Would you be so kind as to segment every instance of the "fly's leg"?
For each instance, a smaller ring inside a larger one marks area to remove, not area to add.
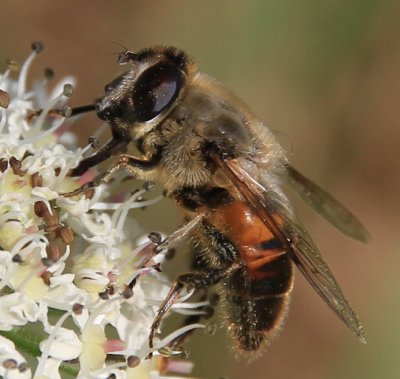
[[[175,231],[166,238],[156,247],[156,251],[159,252],[165,249],[169,249],[174,247],[186,236],[194,229],[200,225],[203,220],[207,217],[207,212],[203,212],[198,214],[191,220]]]
[[[206,289],[220,282],[230,271],[235,270],[241,266],[241,263],[237,262],[226,268],[220,269],[208,268],[202,271],[195,272],[191,272],[179,275],[176,281],[171,288],[168,294],[162,303],[157,312],[156,318],[154,319],[149,336],[149,347],[153,349],[154,345],[153,341],[155,334],[159,327],[163,319],[172,306],[182,290],[185,286],[189,286],[195,290]],[[149,357],[151,357],[150,353]]]
[[[97,176],[91,181],[73,191],[63,194],[64,197],[69,197],[78,195],[84,193],[87,189],[96,187],[102,183],[106,183],[110,181],[117,170],[121,169],[125,169],[128,171],[129,175],[140,180],[151,181],[156,177],[156,170],[159,160],[159,156],[155,155],[149,160],[142,160],[126,154],[121,154],[115,164],[107,171]],[[101,156],[102,152],[106,150],[101,149],[100,152],[86,159],[88,160],[93,159],[97,156]],[[102,156],[102,160],[107,159]]]
[[[153,249],[152,254],[149,254],[139,267],[139,269],[146,267],[150,260],[156,255],[165,250],[170,249],[174,247],[188,234],[201,223],[202,220],[206,217],[206,213],[200,213],[191,220],[178,229],[161,241],[161,236],[159,233],[153,232],[149,234],[149,239],[156,245]],[[129,287],[133,288],[141,277],[141,273],[130,282]]]
[[[69,111],[67,116],[65,114],[65,110],[63,109],[50,109],[48,112],[49,115],[61,116],[62,117],[72,117],[81,114],[97,110],[95,104],[88,104],[90,105],[78,106],[80,107],[69,108]],[[28,122],[32,121],[32,119],[42,114],[43,110],[44,109],[40,109],[29,114],[26,118]]]
[[[208,304],[198,308],[201,313],[190,315],[185,317],[181,325],[181,327],[193,324],[198,323],[203,319],[208,319],[213,315],[214,311],[213,307],[216,303],[218,295],[214,294],[217,296],[209,299],[210,304]],[[209,268],[208,264],[209,262],[204,259],[203,247],[198,246],[193,248],[193,253],[192,258],[191,269],[194,271],[203,271]],[[195,330],[193,329],[181,334],[168,344],[168,346],[172,351],[183,350],[183,346],[187,340],[191,337]],[[206,288],[202,290],[198,299],[199,302],[205,302],[208,298],[208,289]],[[163,356],[164,365],[166,366],[168,362],[169,358]]]
[[[121,140],[114,138],[112,138],[104,145],[94,154],[82,160],[77,167],[73,168],[70,173],[70,176],[79,176],[84,174],[88,169],[97,165],[114,155],[116,155],[125,152],[129,141]]]
[[[225,276],[227,274],[232,270],[234,270],[240,266],[238,262],[239,254],[235,246],[219,231],[206,223],[202,224],[201,232],[210,245],[216,247],[216,251],[213,258],[217,260],[219,267],[228,267],[223,271]],[[204,246],[194,246],[192,249],[193,253],[192,256],[191,269],[195,272],[207,272],[213,267],[210,267],[210,261],[204,253]],[[219,296],[215,294],[216,296],[210,295],[209,299],[210,304],[198,309],[204,311],[204,314],[191,315],[186,317],[183,322],[182,326],[198,323],[202,319],[206,319],[212,316],[214,307],[218,301]],[[168,346],[173,351],[182,347],[182,346],[194,331],[193,329],[192,329],[173,340]],[[198,301],[205,301],[208,297],[208,288],[204,288]],[[206,212],[203,216],[207,216]]]

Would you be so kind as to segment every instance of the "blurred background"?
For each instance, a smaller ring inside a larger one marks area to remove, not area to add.
[[[52,67],[56,74],[55,81],[68,74],[76,75],[78,83],[70,105],[87,104],[102,93],[104,85],[121,71],[113,54],[124,50],[116,42],[135,50],[154,44],[166,44],[181,47],[194,57],[202,70],[217,78],[240,95],[278,136],[289,152],[293,165],[337,197],[360,218],[371,232],[372,240],[368,247],[347,239],[307,208],[294,196],[293,201],[352,305],[364,323],[369,344],[363,346],[333,314],[303,278],[298,274],[289,316],[280,336],[257,361],[247,364],[246,359],[236,360],[222,331],[212,338],[197,332],[188,346],[195,364],[194,376],[207,379],[274,378],[340,379],[353,378],[400,378],[400,236],[399,229],[400,199],[400,22],[400,2],[385,0],[297,0],[259,0],[240,2],[203,0],[135,1],[30,1],[0,1],[0,61],[10,58],[22,62],[28,54],[31,40],[41,40],[46,49],[34,64],[35,77],[40,76],[44,67]],[[172,231],[180,222],[180,216],[171,202],[166,201],[136,215],[148,230]],[[100,124],[94,115],[82,117],[77,126],[81,133],[82,146]],[[168,264],[177,272],[184,270],[184,264],[174,260]]]

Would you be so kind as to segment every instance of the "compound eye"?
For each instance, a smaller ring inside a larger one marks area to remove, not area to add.
[[[162,62],[148,69],[142,74],[137,83],[133,92],[133,100],[137,122],[143,122],[148,121],[154,118],[169,106],[170,106],[177,97],[183,81],[182,73],[177,67],[167,63]]]

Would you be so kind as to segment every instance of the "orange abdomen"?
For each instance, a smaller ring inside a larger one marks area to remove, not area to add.
[[[257,351],[263,343],[270,341],[279,331],[287,312],[288,302],[293,285],[293,264],[289,255],[284,250],[280,242],[253,211],[242,202],[237,201],[220,206],[207,221],[228,239],[234,246],[237,252],[237,258],[243,261],[245,265],[233,271],[223,282],[223,291],[225,302],[225,315],[230,333],[239,348],[246,351]],[[274,215],[278,223],[281,219]]]
[[[285,253],[284,249],[280,243],[260,219],[257,215],[256,215],[242,202],[237,201],[220,207],[213,215],[210,220],[211,224],[219,230],[234,243],[239,253],[241,258],[246,264],[249,276],[253,279],[263,279],[275,274],[266,269],[266,266]]]

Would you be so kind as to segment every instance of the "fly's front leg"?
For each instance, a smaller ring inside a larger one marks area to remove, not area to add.
[[[168,312],[184,287],[189,286],[195,290],[206,289],[220,282],[230,271],[235,270],[240,267],[241,263],[237,262],[226,268],[221,269],[209,268],[205,269],[202,271],[191,272],[179,275],[176,281],[171,288],[168,294],[162,303],[158,310],[155,318],[153,322],[149,336],[149,347],[154,348],[154,336],[167,312]],[[151,357],[150,353],[149,357]]]
[[[150,160],[141,160],[133,156],[125,154],[121,154],[115,164],[107,171],[97,176],[91,181],[87,183],[75,190],[68,193],[63,194],[64,197],[69,197],[78,195],[84,193],[87,189],[96,187],[102,183],[106,183],[110,181],[117,170],[121,169],[125,169],[128,171],[129,175],[137,179],[147,181],[153,181],[156,177],[156,170],[159,160],[159,156],[157,155],[153,156]]]
[[[96,152],[92,155],[82,160],[79,165],[71,170],[70,175],[74,177],[83,175],[88,169],[97,165],[114,155],[120,154],[125,152],[129,141],[121,140],[114,138],[110,140]]]

